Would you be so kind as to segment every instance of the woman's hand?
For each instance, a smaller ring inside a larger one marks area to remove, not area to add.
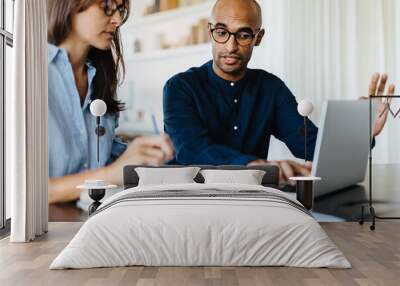
[[[174,158],[175,151],[173,144],[168,135],[163,135],[159,136],[147,136],[139,137],[132,141],[125,152],[112,164],[108,166],[109,181],[116,184],[122,184],[122,175],[124,166],[129,165],[147,165],[158,166]]]
[[[174,158],[174,147],[168,135],[163,135],[159,136],[145,136],[136,138],[128,147],[126,151],[123,154],[120,159],[128,164],[133,164],[154,165],[158,166]]]

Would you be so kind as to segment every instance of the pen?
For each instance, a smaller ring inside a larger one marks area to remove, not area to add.
[[[159,135],[161,134],[157,124],[156,118],[154,114],[154,112],[151,117],[152,119],[153,129],[155,133],[155,134]]]

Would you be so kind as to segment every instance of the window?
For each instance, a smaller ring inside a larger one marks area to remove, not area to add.
[[[5,100],[10,96],[11,88],[10,83],[11,79],[12,57],[11,55],[13,43],[14,0],[0,0],[0,228],[3,229],[6,225],[7,220],[10,216],[10,194],[6,193],[5,186],[5,178],[4,174],[5,170],[5,164],[4,160],[5,150],[4,151],[5,143]]]

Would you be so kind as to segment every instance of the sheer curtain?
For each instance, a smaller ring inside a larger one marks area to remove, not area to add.
[[[10,188],[12,194],[11,229],[10,241],[15,242],[28,242],[47,231],[48,219],[47,184],[48,179],[47,130],[47,94],[48,90],[47,77],[47,27],[46,0],[20,0],[15,2],[15,25],[13,57],[15,62],[12,78],[12,96],[6,100],[7,109],[6,114],[7,129],[6,134],[6,160],[7,164],[6,179],[7,188]]]
[[[262,3],[267,34],[263,46],[257,53],[260,59],[258,63],[283,79],[299,100],[306,98],[311,99],[316,104],[316,110],[312,117],[314,122],[318,123],[324,101],[328,99],[355,99],[368,94],[368,86],[373,72],[388,72],[390,83],[395,83],[400,94],[400,1],[395,0],[263,0]],[[378,138],[376,147],[374,151],[374,161],[381,163],[400,163],[400,128],[399,119],[389,118],[387,126]],[[275,142],[271,145],[272,157],[278,158],[286,158],[290,156],[286,148]],[[393,102],[393,109],[397,110],[400,106],[400,102]]]

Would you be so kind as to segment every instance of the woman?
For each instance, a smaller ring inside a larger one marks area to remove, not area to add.
[[[127,146],[115,138],[115,129],[118,125],[118,113],[123,110],[123,104],[116,99],[116,90],[124,69],[119,28],[127,20],[129,13],[129,0],[48,0],[48,26],[49,98],[49,203],[73,201],[79,198],[81,192],[75,187],[88,179],[101,179],[114,184],[122,184],[122,168],[129,164],[145,164],[158,165],[173,158],[174,152],[170,139],[166,136],[140,137]],[[96,136],[95,132],[96,120],[90,113],[90,102],[96,99],[101,99],[107,103],[107,113],[101,118],[101,123],[107,131],[100,139],[100,163],[97,162]]]

